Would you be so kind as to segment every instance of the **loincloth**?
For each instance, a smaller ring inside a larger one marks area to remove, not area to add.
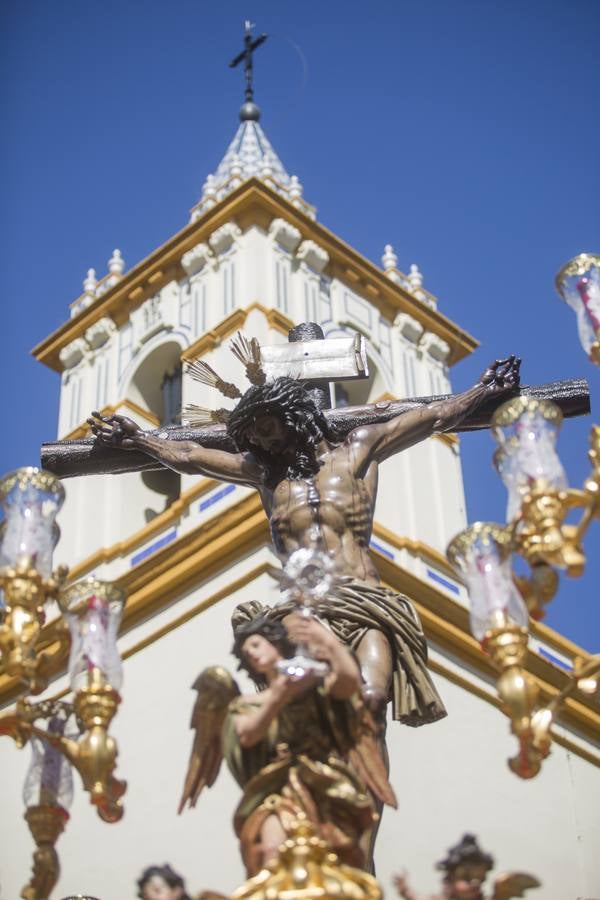
[[[405,596],[386,588],[352,579],[337,584],[334,591],[317,609],[317,615],[328,623],[335,636],[351,649],[355,651],[368,630],[377,629],[385,635],[390,646],[392,657],[392,678],[390,694],[394,719],[415,727],[442,719],[447,713],[427,668],[427,645],[419,617],[411,601]],[[238,605],[231,618],[234,630],[244,622],[263,614],[281,620],[295,609],[293,603],[284,603],[268,608],[256,601]]]

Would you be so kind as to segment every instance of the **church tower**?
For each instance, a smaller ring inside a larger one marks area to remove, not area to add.
[[[390,244],[376,264],[325,227],[297,175],[290,174],[266,135],[259,108],[247,94],[235,135],[214,173],[208,175],[186,225],[129,270],[116,249],[102,278],[90,270],[65,322],[33,350],[36,360],[61,374],[59,440],[85,436],[91,409],[128,415],[146,430],[176,424],[183,404],[219,405],[215,394],[185,375],[185,362],[203,358],[227,380],[240,382],[241,368],[227,348],[238,329],[265,345],[285,342],[292,326],[305,321],[320,323],[327,338],[360,333],[366,339],[369,379],[331,386],[331,406],[451,393],[451,366],[475,350],[477,342],[451,319],[451,312],[426,289],[416,265],[403,274]],[[175,815],[191,740],[188,726],[194,677],[208,664],[232,665],[230,615],[239,602],[277,602],[279,562],[272,551],[266,519],[256,493],[248,488],[164,470],[66,480],[67,501],[59,519],[62,535],[54,560],[69,563],[74,579],[89,574],[118,582],[129,593],[119,645],[124,661],[123,703],[113,727],[119,746],[118,773],[129,781],[123,822],[110,827],[98,821],[79,790],[68,827],[58,846],[63,870],[55,897],[88,892],[106,899],[131,897],[135,879],[146,865],[167,861],[186,876],[188,888],[230,891],[244,880],[230,821],[240,793],[226,770],[193,811]],[[370,550],[385,583],[412,598],[421,616],[430,646],[430,668],[449,711],[448,719],[417,730],[389,723],[390,774],[401,808],[384,813],[376,857],[377,873],[388,896],[393,896],[392,875],[407,866],[416,883],[431,891],[438,882],[431,864],[466,831],[476,832],[502,867],[534,872],[545,882],[544,899],[559,900],[590,890],[600,834],[589,803],[600,756],[594,733],[599,718],[591,703],[570,703],[551,758],[539,778],[524,785],[507,770],[504,760],[514,752],[507,722],[497,708],[493,668],[469,633],[466,590],[448,565],[443,551],[452,537],[467,525],[458,437],[442,434],[388,461],[383,466]],[[556,692],[579,649],[542,624],[533,628],[529,665],[543,691]],[[6,896],[16,896],[28,870],[31,848],[24,822],[15,837],[12,866],[1,874]],[[14,785],[20,783],[27,762],[10,747],[0,758]],[[7,794],[2,820],[21,823],[20,797]],[[0,679],[0,701],[11,703],[10,685]],[[67,685],[64,677],[50,686],[49,697]],[[559,790],[547,791],[543,779],[553,779]]]
[[[477,342],[438,310],[437,299],[423,287],[423,278],[414,264],[408,276],[400,271],[391,245],[386,246],[380,268],[318,222],[316,208],[305,199],[299,176],[289,175],[263,130],[257,105],[248,102],[241,107],[239,128],[214,174],[209,174],[187,225],[158,250],[126,273],[118,250],[110,257],[108,274],[98,281],[91,270],[84,282],[84,293],[71,304],[71,320],[34,350],[37,359],[62,372],[58,438],[73,439],[86,433],[85,419],[93,408],[131,415],[142,427],[153,428],[177,422],[182,403],[214,404],[214,396],[182,373],[182,364],[200,357],[235,382],[241,372],[227,350],[227,341],[240,329],[264,343],[285,342],[289,329],[302,320],[320,323],[327,338],[359,333],[365,337],[370,372],[368,380],[337,384],[331,394],[331,406],[450,393],[450,367],[475,348]],[[453,535],[466,525],[458,439],[445,435],[405,455],[402,462],[384,470],[375,546],[394,559],[399,552],[415,571],[431,579],[444,576],[447,564],[408,549],[418,539],[439,555]],[[100,544],[123,539],[170,507],[195,480],[164,471],[121,477],[118,488],[92,478],[70,487],[68,507],[95,508],[93,527],[82,531],[65,511],[61,547],[65,560],[89,554]],[[404,537],[406,546],[391,548],[386,532]]]

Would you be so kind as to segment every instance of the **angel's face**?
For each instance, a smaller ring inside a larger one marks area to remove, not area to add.
[[[282,658],[280,652],[273,644],[260,634],[254,634],[247,638],[241,649],[241,652],[247,667],[257,674],[267,675],[273,672],[278,661]]]
[[[482,886],[486,878],[488,868],[484,865],[476,863],[465,863],[457,867],[453,873],[449,885],[448,897],[452,900],[482,900],[483,896],[482,891]]]
[[[182,893],[181,887],[171,887],[161,875],[154,875],[146,881],[142,890],[142,896],[143,900],[180,900]]]

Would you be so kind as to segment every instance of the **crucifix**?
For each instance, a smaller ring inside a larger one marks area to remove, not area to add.
[[[253,53],[260,45],[266,41],[268,35],[264,33],[253,39],[252,30],[254,26],[249,20],[245,20],[244,49],[228,64],[232,68],[236,67],[242,62],[244,62],[244,71],[246,84],[245,93],[245,99],[246,103],[253,103]]]
[[[127,417],[94,415],[90,420],[93,438],[43,445],[42,465],[61,476],[131,471],[165,466],[181,473],[194,473],[254,488],[259,493],[270,525],[273,547],[283,563],[299,548],[327,554],[333,560],[337,585],[320,612],[336,636],[355,651],[363,673],[365,698],[375,715],[382,715],[389,697],[393,700],[394,717],[412,726],[434,721],[446,712],[427,671],[425,638],[417,615],[409,599],[383,587],[368,550],[377,492],[378,467],[381,462],[436,433],[486,427],[496,406],[519,392],[519,360],[514,357],[493,362],[473,387],[459,394],[388,402],[329,410],[329,382],[341,378],[367,377],[366,356],[362,337],[325,340],[319,324],[303,323],[290,330],[288,344],[264,348],[240,335],[231,347],[254,385],[244,392],[222,379],[202,360],[190,365],[190,373],[238,402],[233,410],[221,411],[220,423],[197,428],[175,426],[146,432]],[[585,381],[520,389],[528,394],[554,399],[568,416],[589,410]],[[280,618],[287,613],[283,603],[270,612]],[[239,616],[256,614],[256,603],[251,611],[240,609]]]

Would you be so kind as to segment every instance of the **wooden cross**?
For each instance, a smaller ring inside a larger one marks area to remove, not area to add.
[[[295,346],[286,354],[284,344],[274,348],[261,348],[265,356],[272,359],[278,367],[272,374],[279,374],[287,359],[290,374],[295,366],[302,366],[302,361],[310,359],[310,374],[306,368],[298,372],[307,382],[307,387],[315,401],[343,437],[359,426],[388,421],[395,416],[414,407],[445,399],[451,395],[414,398],[329,410],[329,381],[341,378],[364,378],[368,376],[363,342],[350,338],[335,346],[336,340],[325,341],[321,327],[314,323],[302,323],[289,331],[289,343],[322,341],[327,351],[305,357]],[[41,449],[41,466],[62,478],[93,474],[110,474],[161,469],[162,464],[138,451],[125,451],[102,444],[92,437],[71,441],[44,442]],[[589,388],[586,379],[574,379],[537,386],[521,386],[516,393],[554,401],[567,418],[590,413]],[[167,426],[148,432],[177,441],[190,440],[203,446],[232,452],[236,450],[223,424],[201,427]],[[488,427],[495,408],[506,400],[505,396],[499,399],[493,398],[464,419],[455,431],[477,430]]]

